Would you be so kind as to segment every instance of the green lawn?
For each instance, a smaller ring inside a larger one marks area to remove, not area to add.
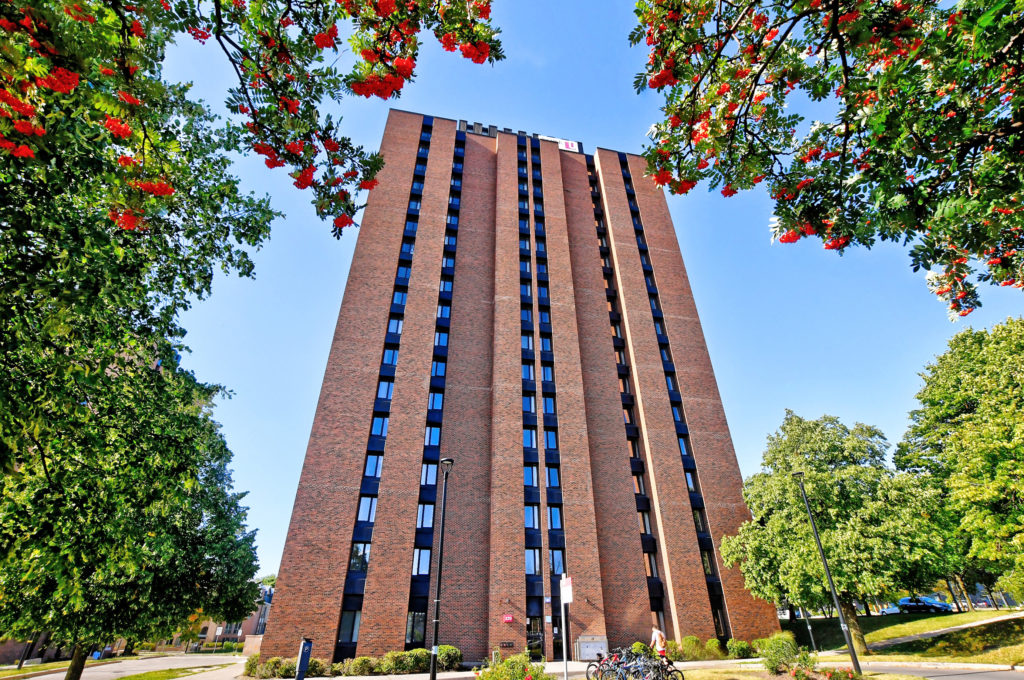
[[[899,637],[933,631],[988,619],[1010,613],[1005,610],[987,610],[983,611],[945,614],[920,613],[916,614],[899,614],[883,616],[857,617],[868,644]],[[837,619],[811,618],[813,633],[819,649],[824,650],[845,648],[845,644]],[[780,621],[783,630],[793,631],[799,645],[810,646],[805,622],[801,619],[794,622]]]
[[[776,680],[783,679],[788,680],[788,674],[773,676],[762,670],[709,669],[690,669],[685,671],[685,680]],[[885,674],[866,671],[863,677],[868,680],[921,680],[920,678],[905,675]]]
[[[888,647],[878,651],[874,656],[888,660],[905,660],[904,657],[912,657],[917,660],[925,659],[930,661],[984,663],[1014,665],[1024,663],[1024,617],[1010,620],[1000,621],[957,631],[933,638],[914,641]]]
[[[177,668],[157,671],[153,671],[124,676],[120,680],[171,680],[204,672],[224,668],[233,664],[228,663],[216,665],[195,667]]]

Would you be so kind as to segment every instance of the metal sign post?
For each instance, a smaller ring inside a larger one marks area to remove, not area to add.
[[[304,680],[308,667],[311,654],[312,642],[312,638],[304,638],[300,646],[300,650],[297,661],[295,680]]]
[[[568,680],[568,656],[567,652],[568,644],[568,604],[573,601],[572,579],[563,573],[560,583],[560,599],[562,607],[562,612],[561,631],[563,651],[564,673],[564,680]]]

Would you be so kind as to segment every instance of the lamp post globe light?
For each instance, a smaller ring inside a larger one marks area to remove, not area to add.
[[[436,680],[438,648],[440,595],[443,560],[445,518],[448,476],[454,464],[454,460],[450,458],[442,458],[439,462],[443,475],[440,515],[437,572],[435,582],[435,590],[432,643],[429,680]]]
[[[844,616],[827,562],[809,503],[803,481],[804,471],[796,471],[792,476],[798,483],[809,519],[821,561],[827,578],[831,593],[838,615],[842,632],[850,654],[853,668],[858,675],[862,673],[858,657],[850,634],[848,625]]]

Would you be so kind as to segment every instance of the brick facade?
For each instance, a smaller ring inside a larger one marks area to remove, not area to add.
[[[512,653],[531,643],[547,658],[558,658],[558,574],[548,552],[564,548],[564,565],[574,582],[569,638],[605,641],[612,647],[649,638],[653,606],[662,609],[668,637],[728,635],[749,640],[778,630],[773,606],[750,597],[737,570],[723,569],[716,545],[749,517],[741,496],[742,481],[665,197],[643,173],[643,159],[600,149],[592,158],[555,142],[392,110],[380,149],[387,163],[365,211],[304,463],[262,652],[290,657],[301,637],[313,637],[315,656],[336,658],[433,644],[431,622],[439,540],[439,512],[431,532],[416,528],[419,504],[440,502],[441,484],[420,487],[421,465],[439,456],[455,459],[449,480],[439,643],[460,646],[468,662],[486,657],[494,647]],[[394,377],[380,365],[388,331],[389,313],[404,320]],[[348,573],[352,540],[371,542],[366,571]],[[432,547],[430,577],[412,576],[413,549]],[[377,498],[373,525],[355,522],[361,495]],[[371,418],[388,415],[387,441],[367,444]],[[358,641],[340,640],[343,607],[349,620],[359,611]],[[363,478],[368,449],[384,456],[379,480]],[[524,530],[524,503],[539,506],[539,529]],[[440,449],[424,445],[424,426],[441,425]],[[525,576],[526,554],[536,548],[540,557],[538,577]],[[390,402],[375,400],[379,377],[394,381]],[[444,391],[443,412],[428,411],[428,393]],[[524,485],[524,465],[536,465],[540,488]],[[684,465],[699,479],[700,493],[688,493]],[[677,432],[686,433],[694,455],[681,457]],[[536,427],[538,446],[524,447],[524,427]],[[404,236],[416,248],[410,259],[398,260]],[[435,320],[438,304],[450,304],[450,323]],[[446,376],[431,378],[431,364],[446,360]],[[558,465],[558,487],[545,484],[550,465]],[[447,347],[434,347],[435,331],[448,331]],[[543,414],[542,398],[553,397],[557,413]],[[548,525],[551,511],[561,511],[562,528]],[[695,525],[694,509],[707,516],[702,534]],[[557,448],[544,450],[547,430],[557,437]],[[412,268],[408,280],[395,279],[400,264]],[[394,291],[407,292],[403,306],[391,305]],[[524,397],[535,396],[536,412],[524,412]],[[665,389],[669,372],[679,384],[678,392]],[[438,292],[441,281],[452,281],[451,295]],[[616,320],[622,329],[618,340],[609,331]],[[624,429],[625,406],[636,416]],[[653,321],[651,294],[661,303]],[[661,360],[669,346],[674,362]]]

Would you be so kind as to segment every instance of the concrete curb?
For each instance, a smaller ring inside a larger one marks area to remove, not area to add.
[[[890,667],[923,668],[957,670],[1004,671],[1024,672],[1024,668],[1007,665],[993,664],[967,663],[919,662],[895,661],[860,661],[862,667]],[[839,666],[848,666],[848,663],[841,664],[835,663],[824,663],[820,665]]]
[[[13,675],[0,676],[0,680],[20,680],[58,673],[66,670],[66,668],[52,668]],[[103,660],[86,665],[85,669],[120,663],[126,659],[117,659]]]

